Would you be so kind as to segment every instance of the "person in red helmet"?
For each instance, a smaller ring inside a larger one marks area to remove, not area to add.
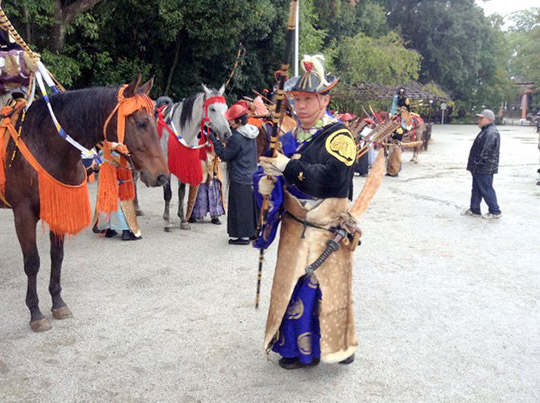
[[[235,103],[227,111],[225,116],[231,127],[232,135],[225,146],[218,140],[212,132],[209,137],[213,143],[216,154],[223,161],[228,162],[229,192],[227,222],[227,230],[230,237],[229,244],[236,245],[249,245],[250,239],[256,235],[257,219],[257,211],[255,199],[253,194],[252,177],[257,168],[257,149],[256,138],[259,132],[255,126],[248,124],[248,111],[244,103]]]

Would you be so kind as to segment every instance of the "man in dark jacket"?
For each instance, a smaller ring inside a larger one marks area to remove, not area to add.
[[[231,106],[224,115],[232,127],[232,135],[224,147],[213,135],[209,136],[213,143],[216,153],[223,161],[228,162],[229,178],[230,182],[227,221],[228,233],[231,238],[228,244],[237,245],[249,245],[249,238],[256,236],[257,222],[257,213],[256,202],[253,194],[252,177],[257,168],[257,149],[256,138],[259,132],[255,126],[248,124],[247,109],[238,103]]]
[[[495,117],[493,111],[487,109],[477,115],[477,124],[482,129],[475,139],[470,152],[467,166],[467,170],[471,172],[473,180],[470,207],[464,214],[471,216],[482,217],[480,206],[483,197],[490,211],[483,218],[496,219],[502,217],[493,185],[493,175],[498,172],[500,145],[500,135],[494,123]]]

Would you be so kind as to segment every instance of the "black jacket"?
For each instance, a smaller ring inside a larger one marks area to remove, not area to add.
[[[253,181],[252,177],[257,168],[257,149],[256,138],[258,131],[253,125],[247,125],[237,130],[232,130],[232,134],[225,147],[218,141],[213,141],[216,154],[224,161],[228,162],[229,176],[229,181],[245,185],[252,185]],[[242,135],[240,131],[247,133]]]
[[[481,132],[477,136],[471,148],[467,166],[467,170],[474,174],[494,174],[498,172],[500,145],[500,135],[494,123],[490,123],[482,128]]]
[[[309,142],[295,154],[300,154],[300,159],[292,159],[287,165],[283,174],[288,184],[295,185],[301,192],[316,198],[326,198],[333,197],[340,198],[351,197],[352,189],[352,178],[356,156],[356,145],[349,130],[342,123],[336,123],[327,126],[316,138]]]

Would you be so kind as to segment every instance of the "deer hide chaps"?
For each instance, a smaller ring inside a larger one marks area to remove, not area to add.
[[[321,359],[325,362],[334,363],[347,358],[356,350],[358,344],[354,324],[354,313],[352,291],[352,251],[342,243],[340,249],[332,254],[317,270],[314,275],[318,280],[322,294],[322,299],[319,309]],[[326,248],[326,242],[334,236],[328,231],[303,225],[286,214],[282,219],[277,261],[271,293],[270,307],[267,320],[264,347],[268,352],[277,335],[283,318],[297,282],[305,273],[305,268],[316,260]],[[328,198],[311,210],[306,210],[295,197],[285,191],[284,200],[284,208],[296,217],[321,227],[327,228],[338,225],[340,214],[348,211],[348,200],[344,198]]]

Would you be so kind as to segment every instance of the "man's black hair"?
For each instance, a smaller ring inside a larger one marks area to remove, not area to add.
[[[247,114],[244,114],[235,119],[236,124],[237,123],[240,123],[242,125],[246,125],[248,121],[248,117]]]

